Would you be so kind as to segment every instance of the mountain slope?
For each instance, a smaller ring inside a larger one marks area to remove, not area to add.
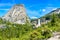
[[[27,15],[23,4],[16,4],[18,5],[14,5],[3,18],[5,20],[16,23],[22,24],[26,23],[26,20],[29,21],[29,17]]]

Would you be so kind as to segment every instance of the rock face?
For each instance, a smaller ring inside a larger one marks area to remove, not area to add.
[[[30,21],[28,15],[27,17],[26,12],[23,4],[16,4],[18,5],[14,5],[3,18],[5,20],[16,23],[20,24],[24,24],[28,21],[29,22]]]

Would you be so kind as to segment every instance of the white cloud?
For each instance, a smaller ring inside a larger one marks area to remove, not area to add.
[[[51,10],[56,10],[58,8],[54,8]]]
[[[29,17],[32,18],[36,18],[40,16],[40,15],[39,11],[34,10],[26,9],[26,11]]]
[[[43,12],[47,11],[45,10],[47,9],[42,9]]]
[[[0,9],[1,10],[10,10],[8,9]]]
[[[37,19],[37,17],[33,16],[34,17],[30,17],[33,19]]]
[[[14,4],[8,3],[0,3],[0,6],[12,6]]]
[[[36,15],[34,14],[39,14],[39,11],[33,10],[26,9],[27,13],[33,14]]]
[[[46,9],[51,9],[51,11],[54,10],[58,9],[55,7],[46,7]]]

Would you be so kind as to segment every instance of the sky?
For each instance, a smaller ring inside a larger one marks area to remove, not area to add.
[[[60,8],[60,0],[0,0],[0,17],[4,16],[15,4],[24,4],[27,15],[31,18],[39,18],[45,15],[53,10],[58,9],[56,8]]]

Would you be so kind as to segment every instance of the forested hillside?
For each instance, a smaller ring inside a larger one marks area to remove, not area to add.
[[[42,40],[50,38],[50,37],[54,35],[51,33],[56,32],[60,32],[60,14],[58,15],[53,13],[51,16],[49,16],[51,19],[51,21],[46,24],[42,24],[41,26],[37,28],[33,28],[33,25],[29,24],[31,23],[27,23],[22,25],[21,24],[17,24],[11,23],[8,21],[2,20],[0,17],[0,26],[2,25],[2,27],[0,27],[0,35],[0,40]],[[47,18],[47,17],[46,16],[46,18]],[[3,25],[4,25],[4,26],[3,27]]]

